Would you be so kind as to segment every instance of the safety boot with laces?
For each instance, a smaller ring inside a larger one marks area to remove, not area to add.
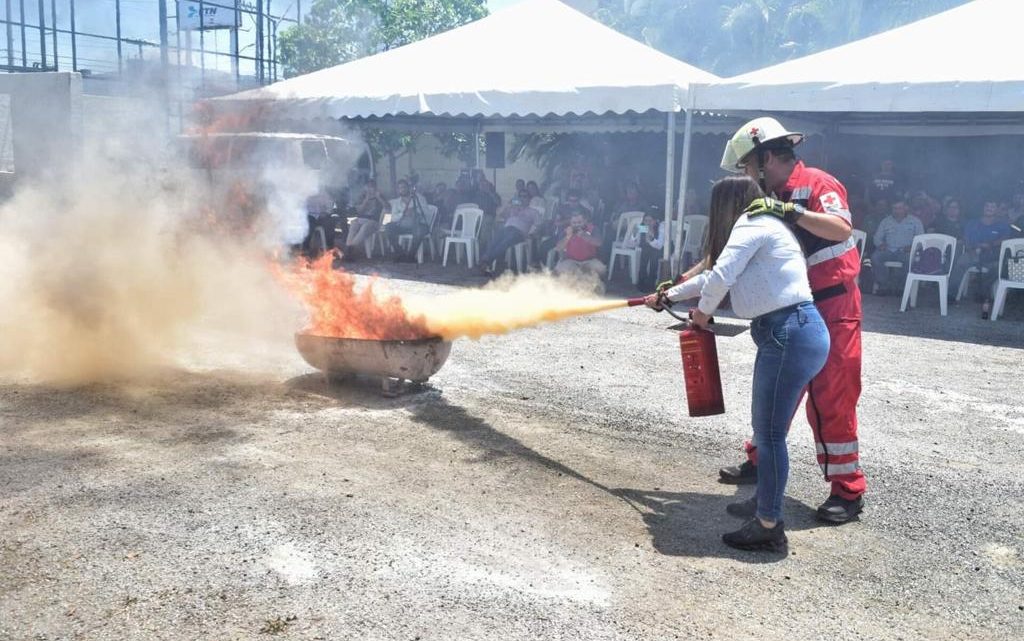
[[[773,528],[765,528],[757,518],[752,518],[739,530],[721,535],[723,542],[733,548],[744,550],[754,550],[776,552],[786,552],[788,548],[788,540],[784,531],[784,522],[778,521]]]
[[[846,499],[838,495],[831,495],[822,505],[817,508],[817,516],[819,520],[839,524],[845,523],[856,518],[858,514],[862,511],[864,506],[863,497],[859,496],[855,499]]]
[[[743,485],[756,484],[757,480],[757,467],[748,460],[743,462],[741,465],[724,467],[719,470],[720,477],[719,481],[723,483],[738,485]]]
[[[755,516],[757,504],[757,499],[756,494],[746,500],[735,502],[727,504],[726,509],[727,513],[733,516],[741,518],[751,518]]]

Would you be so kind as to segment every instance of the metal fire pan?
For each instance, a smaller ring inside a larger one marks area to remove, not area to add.
[[[331,376],[343,376],[353,374],[387,377],[423,383],[440,369],[449,356],[452,343],[437,337],[413,340],[377,340],[328,337],[297,333],[295,339],[297,349],[307,363]]]

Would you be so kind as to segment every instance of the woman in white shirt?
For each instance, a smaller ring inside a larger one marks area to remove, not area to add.
[[[813,303],[803,252],[793,232],[782,221],[770,216],[749,217],[742,213],[747,204],[763,195],[755,182],[745,175],[722,179],[713,186],[703,273],[668,290],[663,296],[672,302],[700,297],[692,315],[693,323],[703,329],[728,292],[736,315],[751,319],[751,334],[757,348],[753,377],[752,402],[752,425],[759,456],[755,517],[738,530],[723,535],[723,542],[738,549],[783,551],[788,547],[782,517],[782,503],[788,476],[787,430],[807,384],[824,366],[829,349],[829,332]],[[665,301],[657,295],[648,296],[648,305],[657,308]]]

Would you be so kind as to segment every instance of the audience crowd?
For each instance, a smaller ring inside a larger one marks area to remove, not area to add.
[[[883,160],[877,173],[869,181],[862,199],[851,193],[852,212],[854,227],[866,233],[861,282],[863,292],[884,295],[902,295],[907,270],[925,274],[950,274],[948,296],[954,302],[965,278],[969,297],[982,303],[982,316],[988,315],[993,287],[1001,272],[1006,270],[1007,258],[999,255],[1003,240],[1024,237],[1024,184],[1018,185],[1013,194],[985,196],[965,207],[969,199],[962,200],[956,195],[936,195],[907,184],[899,175],[891,160]],[[911,254],[914,236],[925,234],[945,234],[956,240],[956,253],[943,255],[939,249],[927,249]]]
[[[637,180],[624,180],[621,185],[596,187],[584,171],[572,171],[543,191],[536,181],[516,180],[514,194],[506,203],[482,170],[463,170],[453,184],[417,185],[415,180],[398,180],[396,197],[387,200],[372,179],[350,203],[334,206],[339,246],[345,247],[345,260],[360,260],[375,243],[396,261],[415,261],[421,245],[431,239],[439,249],[443,238],[460,219],[455,214],[459,206],[472,205],[483,213],[479,242],[479,269],[488,275],[501,268],[518,268],[512,249],[525,249],[535,268],[545,264],[559,274],[573,273],[606,276],[613,247],[639,250],[639,289],[649,291],[656,285],[664,243],[673,243],[659,206],[647,195]],[[987,308],[994,284],[1006,260],[998,255],[1002,240],[1024,236],[1024,184],[1006,197],[991,197],[978,200],[929,193],[905,182],[891,160],[884,160],[863,189],[850,194],[854,228],[865,233],[861,287],[866,294],[901,295],[908,268],[918,273],[950,273],[949,296],[954,300],[966,275],[969,295]],[[957,239],[956,255],[938,255],[938,249],[911,254],[914,237],[926,233],[941,233]],[[309,199],[310,226],[322,223],[327,210],[323,195]],[[687,215],[704,213],[694,191],[688,194]],[[629,211],[632,215],[620,223],[620,217]],[[328,245],[334,245],[332,228]]]

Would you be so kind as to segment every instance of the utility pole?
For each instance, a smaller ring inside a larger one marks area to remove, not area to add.
[[[47,67],[47,59],[45,29],[45,7],[44,0],[38,0],[38,18],[39,26],[40,48],[42,70],[45,71]]]
[[[161,62],[165,83],[166,83],[167,70],[169,62],[168,55],[168,33],[167,22],[168,18],[167,5],[167,0],[158,0],[158,9],[160,25],[159,24],[160,50]]]
[[[5,25],[6,29],[7,59],[8,68],[13,68],[14,64],[13,30],[13,25],[11,16],[12,10],[12,4],[11,0],[6,0],[5,2],[6,14],[5,12],[6,21]]]
[[[257,80],[260,85],[264,85],[264,44],[263,21],[263,0],[256,0],[256,72]]]

